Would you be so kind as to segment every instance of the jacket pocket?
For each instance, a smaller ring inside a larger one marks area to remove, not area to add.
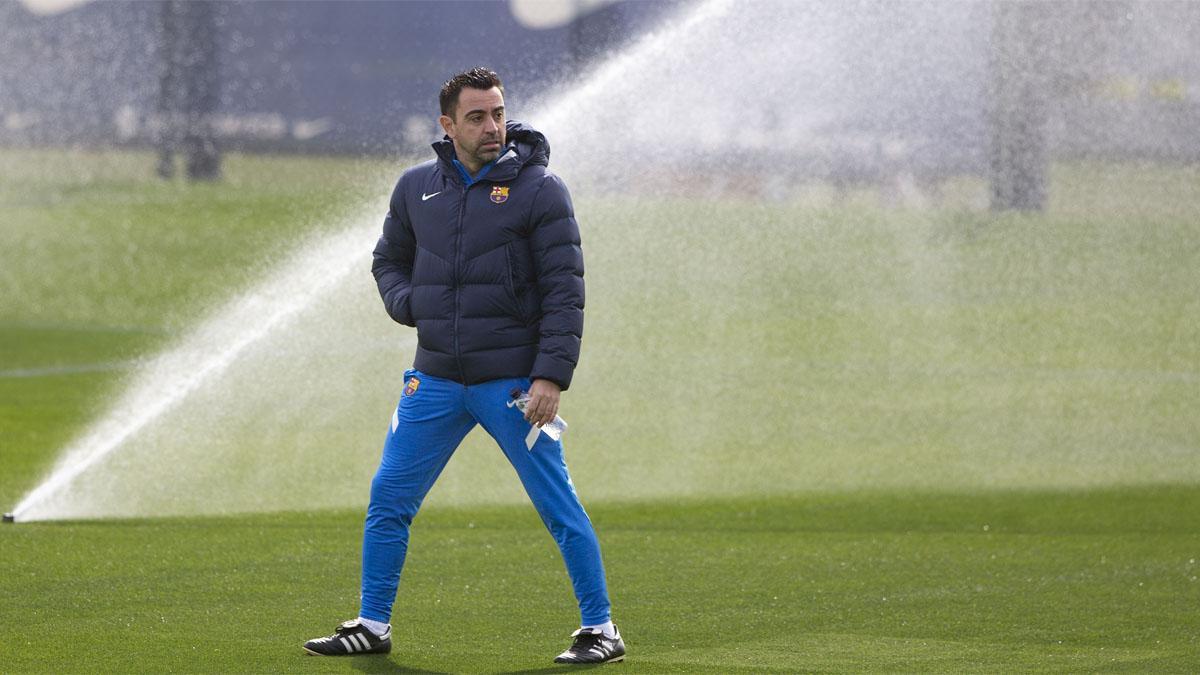
[[[408,304],[410,317],[413,319],[413,323],[408,325],[415,325],[416,316],[426,317],[425,308],[418,305],[422,302],[418,299],[417,291],[419,284],[424,282],[424,274],[422,267],[423,249],[418,246],[415,248],[412,267],[409,276],[410,295]]]
[[[506,264],[505,269],[505,283],[506,291],[515,308],[516,316],[522,324],[527,324],[530,322],[530,317],[520,296],[517,291],[516,282],[517,275],[511,242],[504,246]]]

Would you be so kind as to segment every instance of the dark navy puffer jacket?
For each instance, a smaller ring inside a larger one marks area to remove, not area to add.
[[[584,309],[583,257],[571,199],[563,182],[548,170],[549,147],[544,135],[517,122],[507,123],[507,151],[480,181],[467,185],[454,164],[453,144],[447,139],[434,144],[438,157],[405,171],[394,190],[381,237],[375,249],[372,270],[387,311],[396,322],[417,328],[418,344],[413,367],[428,374],[468,384],[509,377],[545,378],[567,389],[579,357]]]

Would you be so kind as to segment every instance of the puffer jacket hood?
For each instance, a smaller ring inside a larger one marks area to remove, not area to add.
[[[418,345],[413,367],[427,374],[469,384],[510,377],[544,378],[568,388],[578,359],[582,335],[584,298],[583,263],[579,234],[569,193],[560,179],[548,170],[549,144],[541,133],[518,122],[507,122],[505,152],[483,176],[468,184],[454,165],[454,148],[449,138],[432,145],[438,157],[405,171],[395,187],[371,268],[386,308],[396,322],[417,328]]]

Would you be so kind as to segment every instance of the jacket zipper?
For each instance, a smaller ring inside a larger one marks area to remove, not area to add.
[[[459,319],[461,311],[461,260],[462,254],[461,245],[467,200],[467,196],[471,185],[464,185],[459,209],[456,232],[454,273],[455,293],[455,307],[453,323],[453,341],[455,358],[462,383],[466,386],[467,380],[461,358],[461,349],[459,335]]]

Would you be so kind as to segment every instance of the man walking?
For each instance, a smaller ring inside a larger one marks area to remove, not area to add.
[[[543,134],[506,118],[501,80],[493,71],[478,67],[451,78],[440,90],[441,122],[447,138],[433,145],[437,158],[405,171],[394,190],[372,267],[385,307],[396,322],[417,328],[418,344],[413,368],[404,374],[404,386],[372,485],[364,532],[361,608],[359,618],[343,623],[333,635],[307,642],[304,649],[319,656],[390,652],[390,617],[406,552],[410,525],[423,499],[461,441],[479,423],[504,451],[564,558],[581,612],[581,625],[570,648],[555,658],[558,663],[592,664],[623,660],[626,648],[611,617],[599,542],[570,480],[560,441],[532,430],[555,420],[561,391],[568,389],[579,356],[584,304],[583,265],[579,234],[568,192],[560,179],[547,170],[549,147]],[[523,414],[514,399],[528,392]]]

